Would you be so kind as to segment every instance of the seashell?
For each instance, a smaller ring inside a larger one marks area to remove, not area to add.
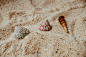
[[[38,28],[40,29],[38,30],[44,31],[48,31],[52,28],[51,27],[49,23],[48,19],[44,19],[46,20],[40,24]]]
[[[15,38],[19,38],[17,39],[23,38],[28,34],[30,33],[28,29],[23,27],[17,26],[15,26],[15,29],[14,34]]]
[[[65,22],[64,16],[60,16],[59,19],[59,21],[62,26],[67,33],[69,33],[67,27],[66,20]]]
[[[86,19],[83,19],[83,21],[86,21]]]

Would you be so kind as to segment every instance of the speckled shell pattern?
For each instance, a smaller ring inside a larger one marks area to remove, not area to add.
[[[51,29],[51,27],[49,23],[48,20],[46,20],[40,24],[38,28],[39,28],[39,30],[41,30],[41,31],[49,31]],[[43,24],[44,23],[44,25]],[[47,22],[47,23],[46,22]],[[46,25],[47,24],[47,25]]]
[[[14,31],[15,38],[20,38],[18,39],[23,38],[26,36],[26,35],[30,33],[28,29],[23,27],[17,26],[15,26],[15,33]]]

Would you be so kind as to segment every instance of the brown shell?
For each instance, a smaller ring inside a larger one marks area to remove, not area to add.
[[[66,20],[65,22],[64,16],[60,16],[59,19],[59,21],[62,26],[67,33],[69,33],[67,27]]]

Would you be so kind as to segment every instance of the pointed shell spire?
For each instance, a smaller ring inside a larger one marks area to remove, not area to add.
[[[59,21],[62,26],[67,33],[69,33],[68,30],[66,22],[64,18],[64,16],[60,16],[59,19]]]
[[[48,19],[46,19],[39,25],[38,29],[39,27],[39,30],[44,31],[48,31],[52,28],[51,27],[49,23]]]

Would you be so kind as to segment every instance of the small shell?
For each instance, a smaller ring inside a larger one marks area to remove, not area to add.
[[[40,24],[38,28],[40,29],[38,30],[44,31],[48,31],[52,28],[51,27],[47,19],[45,21]]]
[[[86,21],[86,19],[83,19],[83,21]]]
[[[62,26],[67,33],[69,33],[67,27],[66,20],[65,22],[64,16],[60,16],[59,19],[59,21]]]
[[[15,26],[15,29],[14,34],[15,38],[24,38],[26,35],[30,33],[28,29],[23,27],[17,26]]]

